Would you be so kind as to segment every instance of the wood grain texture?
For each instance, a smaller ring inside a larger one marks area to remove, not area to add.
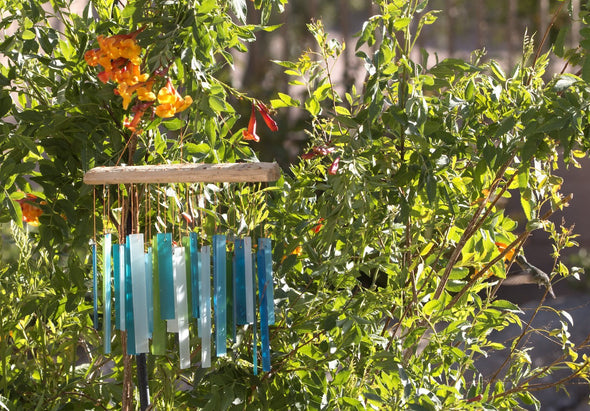
[[[123,184],[141,183],[148,184],[183,183],[195,183],[199,182],[210,183],[233,182],[271,182],[280,179],[280,169],[277,163],[257,162],[259,163],[236,163],[214,164],[192,163],[164,165],[126,166],[102,167],[96,167],[85,173],[83,182],[90,185]]]

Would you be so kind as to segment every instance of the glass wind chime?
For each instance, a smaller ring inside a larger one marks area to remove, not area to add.
[[[99,284],[102,283],[102,329],[105,355],[111,352],[112,330],[112,315],[115,319],[114,329],[127,332],[125,352],[131,355],[146,353],[163,356],[167,351],[167,333],[178,334],[179,367],[183,369],[199,364],[191,360],[191,342],[200,339],[200,367],[211,367],[212,358],[227,355],[228,339],[236,339],[236,327],[248,325],[252,328],[253,373],[258,373],[258,352],[260,348],[263,372],[269,372],[271,367],[269,327],[275,323],[274,307],[271,242],[270,238],[259,238],[256,248],[251,237],[231,238],[223,234],[214,234],[208,244],[194,231],[182,233],[159,232],[150,239],[151,229],[147,228],[148,233],[139,233],[138,222],[130,224],[122,211],[117,242],[106,224],[100,248],[96,236],[92,244],[94,327],[99,329]],[[145,184],[147,193],[149,184],[244,182],[268,182],[278,180],[280,173],[277,163],[236,163],[232,164],[185,164],[162,166],[128,166],[95,168],[85,173],[84,182],[93,185],[127,185],[131,214],[138,215],[138,184]],[[196,336],[189,336],[190,323],[196,324]],[[133,228],[125,236],[125,225]]]

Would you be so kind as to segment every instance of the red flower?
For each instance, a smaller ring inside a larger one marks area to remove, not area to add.
[[[321,217],[318,221],[318,224],[313,227],[312,230],[313,232],[317,234],[321,229],[323,226],[322,222],[325,220],[322,218]]]
[[[243,130],[243,136],[245,140],[252,140],[256,142],[260,142],[260,138],[256,133],[256,121],[255,108],[253,104],[252,107],[251,114],[247,130]]]
[[[306,153],[301,156],[302,159],[311,159],[319,155],[324,156],[335,151],[335,147],[322,146],[318,146],[320,147],[315,147],[310,151]]]
[[[328,171],[329,175],[333,175],[337,174],[339,166],[340,157],[337,157],[333,162],[330,167]]]
[[[259,113],[262,115],[263,119],[268,127],[271,131],[278,131],[278,126],[274,119],[271,118],[270,115],[269,109],[262,103],[257,101],[256,103],[256,107]]]

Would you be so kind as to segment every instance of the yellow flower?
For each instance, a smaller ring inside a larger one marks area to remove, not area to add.
[[[192,104],[193,100],[190,96],[186,96],[181,100],[177,100],[175,107],[177,113],[180,112],[184,111],[186,109]]]
[[[138,99],[142,101],[152,101],[156,100],[156,96],[151,90],[151,84],[148,88],[147,84],[146,86],[142,86],[138,87],[136,91],[137,93]]]
[[[156,112],[155,110],[156,115],[162,118],[167,118],[172,117],[176,114],[175,113],[174,107],[170,104],[161,104],[156,107]]]
[[[124,109],[127,109],[132,99],[132,96],[134,89],[133,87],[128,87],[126,83],[120,83],[116,89],[115,90],[116,94],[120,95],[123,99],[123,103],[122,104]]]
[[[168,79],[165,87],[161,88],[158,93],[157,98],[159,105],[156,109],[156,113],[159,117],[166,118],[174,116],[175,114],[184,110],[190,106],[194,100],[189,96],[182,97],[174,87],[170,79]]]

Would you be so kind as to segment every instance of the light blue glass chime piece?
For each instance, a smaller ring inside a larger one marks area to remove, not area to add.
[[[201,261],[200,284],[201,291],[199,308],[200,306],[201,342],[201,367],[206,368],[211,367],[211,288],[210,256],[211,252],[209,246],[203,246],[201,249]]]
[[[104,353],[108,355],[111,351],[111,233],[104,234],[103,243],[103,318],[103,333]]]
[[[97,266],[97,245],[93,240],[92,245],[92,254],[93,276],[93,328],[98,330],[98,289]]]
[[[124,244],[118,245],[119,249],[119,292],[117,296],[119,300],[120,310],[120,330],[125,331],[126,329],[126,252],[126,248]]]
[[[272,298],[272,276],[268,270],[269,265],[265,262],[270,259],[270,239],[259,239],[257,256],[258,276],[259,305],[260,317],[261,339],[262,368],[264,372],[269,372],[271,367],[269,332],[269,315],[268,300]]]
[[[214,305],[215,327],[215,336],[216,352],[218,357],[226,355],[227,351],[226,346],[226,324],[227,320],[226,311],[226,239],[225,235],[213,235],[213,259],[214,281]]]
[[[148,251],[145,255],[146,275],[146,293],[147,297],[148,317],[148,337],[152,339],[153,327],[153,317],[154,313],[153,306],[153,274],[152,276],[153,268],[153,254],[152,247],[148,247]]]
[[[134,321],[133,300],[133,295],[131,265],[129,237],[125,244],[124,263],[125,261],[125,288],[124,286],[125,294],[125,326],[127,334],[127,354],[132,355],[136,354]]]
[[[113,268],[114,295],[115,302],[114,304],[115,316],[115,329],[120,330],[121,328],[121,323],[120,314],[121,308],[119,296],[120,288],[120,263],[119,244],[112,244]]]
[[[170,320],[175,319],[174,304],[175,299],[174,292],[173,274],[172,251],[172,237],[171,233],[157,233],[158,267],[159,271],[160,303],[160,309],[161,319],[166,320]]]
[[[178,329],[179,346],[180,368],[183,369],[190,367],[190,347],[189,334],[188,311],[187,284],[185,247],[174,247],[173,254],[174,280],[176,300],[176,305],[175,309],[177,317],[176,321]]]
[[[131,273],[132,275],[133,315],[135,338],[135,349],[136,353],[145,353],[149,352],[149,336],[148,313],[147,296],[146,273],[146,269],[144,247],[144,239],[143,234],[132,234],[127,237],[130,244]]]

